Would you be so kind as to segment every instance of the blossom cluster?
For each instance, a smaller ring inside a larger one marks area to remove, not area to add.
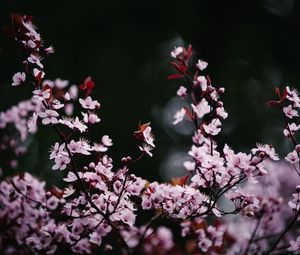
[[[6,167],[3,165],[8,165],[12,168],[15,168],[18,164],[18,157],[26,152],[27,148],[26,141],[27,139],[28,141],[29,133],[36,133],[37,130],[35,126],[31,127],[28,123],[32,114],[41,110],[42,106],[40,102],[35,100],[32,97],[31,99],[22,101],[16,105],[5,111],[0,113],[0,134],[1,140],[0,153],[2,161],[0,167],[2,168]],[[13,134],[9,133],[9,129],[14,129]]]
[[[137,143],[136,152],[129,153],[120,160],[113,160],[108,153],[114,141],[106,134],[94,138],[89,131],[101,122],[99,111],[102,106],[93,96],[95,82],[89,76],[78,86],[70,84],[66,79],[47,80],[42,59],[54,51],[52,47],[44,48],[39,32],[32,22],[32,17],[15,14],[13,20],[16,42],[24,54],[24,71],[16,73],[13,77],[12,87],[28,82],[32,84],[32,98],[17,105],[0,114],[0,128],[4,131],[11,124],[18,131],[19,141],[3,131],[2,151],[12,149],[15,156],[25,152],[20,141],[24,141],[41,128],[51,129],[57,138],[50,148],[49,156],[53,175],[62,172],[63,187],[47,187],[46,183],[28,173],[14,174],[0,182],[0,247],[4,254],[60,254],[66,250],[76,254],[88,254],[100,252],[104,254],[250,254],[279,254],[284,251],[299,252],[299,230],[297,226],[300,213],[299,164],[300,145],[296,141],[296,133],[300,127],[294,120],[298,115],[300,100],[297,90],[286,87],[282,94],[276,89],[278,100],[268,101],[270,106],[279,106],[284,115],[286,126],[283,133],[293,143],[293,150],[285,158],[297,170],[290,172],[287,165],[282,165],[272,144],[258,144],[248,152],[236,152],[227,144],[221,147],[217,138],[222,130],[223,120],[229,117],[221,97],[226,89],[216,87],[206,72],[209,64],[200,58],[195,65],[193,48],[176,47],[171,53],[172,65],[177,72],[167,77],[171,80],[179,80],[180,84],[177,95],[183,99],[184,105],[175,113],[173,124],[189,122],[194,126],[194,134],[191,139],[191,147],[187,154],[190,158],[182,164],[188,175],[173,178],[169,183],[149,182],[135,175],[131,169],[144,156],[152,157],[155,146],[155,140],[150,123],[140,123],[134,134]],[[290,189],[296,186],[296,193]]]
[[[284,136],[288,138],[292,142],[293,146],[293,150],[286,155],[285,160],[294,166],[295,170],[300,174],[299,164],[300,158],[300,146],[297,142],[296,135],[297,131],[300,129],[300,125],[295,118],[299,117],[300,99],[298,91],[296,89],[292,89],[288,86],[286,86],[283,91],[282,96],[278,87],[275,91],[278,97],[278,101],[273,100],[268,102],[269,105],[275,106],[279,106],[284,116],[286,125],[283,131]]]

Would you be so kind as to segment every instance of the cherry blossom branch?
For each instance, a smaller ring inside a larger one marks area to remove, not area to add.
[[[262,218],[260,216],[257,220],[255,227],[248,242],[247,246],[245,250],[244,255],[247,255],[250,247],[253,242],[258,229]]]
[[[275,242],[268,251],[263,254],[267,255],[269,254],[274,250],[275,250],[277,246],[280,242],[282,239],[293,226],[297,220],[300,215],[300,208],[295,214],[295,215],[292,220],[286,227],[282,232]]]
[[[139,239],[138,245],[135,247],[135,251],[137,255],[138,253],[138,252],[141,246],[145,239],[145,236],[147,232],[150,228],[152,224],[163,216],[163,213],[161,212],[153,216],[145,226],[145,228],[141,235]],[[133,254],[135,254],[134,251]]]

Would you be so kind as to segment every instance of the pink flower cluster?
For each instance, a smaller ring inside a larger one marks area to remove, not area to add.
[[[193,48],[176,47],[171,53],[172,64],[176,71],[169,79],[180,79],[180,86],[176,94],[184,100],[184,106],[175,113],[173,124],[191,122],[195,128],[191,148],[186,154],[191,158],[182,164],[188,174],[173,179],[168,183],[149,182],[135,175],[130,168],[144,156],[152,157],[155,141],[150,123],[140,124],[134,134],[137,141],[136,153],[140,156],[126,155],[116,164],[107,153],[113,142],[107,134],[94,138],[89,131],[101,121],[98,111],[102,105],[91,96],[96,83],[88,76],[79,87],[61,79],[46,80],[41,59],[53,51],[52,47],[44,48],[40,36],[32,22],[32,17],[15,14],[13,17],[16,41],[26,57],[24,61],[24,71],[13,75],[13,86],[30,81],[34,86],[32,99],[23,102],[0,114],[0,128],[4,130],[9,124],[15,126],[21,141],[27,139],[29,133],[35,133],[41,127],[53,130],[57,138],[50,150],[49,159],[52,163],[52,170],[59,170],[63,176],[63,187],[46,187],[46,183],[37,179],[27,172],[11,176],[0,182],[0,247],[4,254],[61,254],[66,249],[76,254],[148,254],[283,254],[279,252],[299,252],[299,236],[300,192],[298,179],[300,146],[296,141],[296,133],[300,128],[294,120],[298,115],[300,101],[297,91],[286,86],[283,93],[276,89],[278,100],[268,101],[270,106],[280,106],[286,122],[284,134],[293,143],[293,150],[285,159],[295,167],[296,173],[280,162],[274,148],[268,144],[258,144],[249,152],[236,152],[226,144],[221,149],[216,138],[222,129],[222,121],[229,117],[220,98],[226,89],[214,87],[209,76],[205,74],[208,63],[202,60],[193,65]],[[4,132],[7,143],[1,143],[1,150],[13,149],[16,156],[23,150],[17,141]],[[79,116],[73,115],[77,100],[80,112]],[[290,188],[296,186],[295,194]]]
[[[9,165],[11,168],[15,168],[18,164],[18,157],[26,152],[27,148],[26,139],[27,141],[30,133],[36,133],[37,130],[35,126],[31,127],[28,123],[30,123],[30,116],[36,112],[39,112],[42,107],[41,103],[33,99],[23,101],[12,107],[6,111],[0,113],[0,135],[1,139],[0,152],[1,159],[0,167],[5,167],[5,165]],[[8,132],[13,128],[13,134]]]

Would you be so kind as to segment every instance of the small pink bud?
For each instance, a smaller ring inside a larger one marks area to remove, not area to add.
[[[89,164],[89,168],[94,169],[95,167],[95,163],[94,162],[90,162]]]
[[[218,92],[222,94],[225,92],[225,88],[223,87],[222,87],[218,89]]]
[[[127,158],[125,157],[124,156],[121,160],[121,161],[124,165],[127,164]]]

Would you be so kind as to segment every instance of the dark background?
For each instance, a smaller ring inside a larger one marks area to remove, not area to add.
[[[292,0],[230,1],[133,1],[42,1],[0,0],[0,22],[1,26],[0,39],[0,110],[2,111],[22,99],[27,99],[31,96],[29,87],[11,88],[11,76],[20,69],[20,55],[14,42],[6,33],[10,24],[10,13],[15,12],[32,15],[47,45],[52,44],[57,52],[45,61],[47,78],[52,79],[59,77],[79,85],[85,77],[91,76],[96,83],[96,90],[93,96],[102,103],[100,114],[102,121],[94,133],[99,137],[108,133],[115,142],[111,154],[117,163],[123,155],[131,154],[135,149],[135,142],[132,135],[139,121],[146,122],[151,121],[157,141],[153,159],[146,158],[137,164],[134,169],[139,175],[153,180],[158,179],[158,171],[163,179],[180,174],[182,161],[191,144],[191,130],[184,125],[172,126],[172,115],[179,107],[175,96],[180,83],[167,80],[166,76],[172,72],[169,53],[175,46],[192,44],[199,58],[203,59],[209,63],[208,71],[215,86],[225,86],[224,104],[230,116],[223,124],[223,131],[219,139],[221,143],[227,143],[237,150],[248,151],[257,142],[272,143],[282,152],[286,146],[281,130],[283,123],[275,109],[271,109],[266,106],[266,101],[273,97],[274,86],[290,85],[297,88],[300,80],[300,35],[299,31],[300,11],[298,2]],[[48,148],[56,139],[45,128],[31,141],[29,152],[17,170],[31,170],[42,177],[54,180],[58,177],[49,170]]]

